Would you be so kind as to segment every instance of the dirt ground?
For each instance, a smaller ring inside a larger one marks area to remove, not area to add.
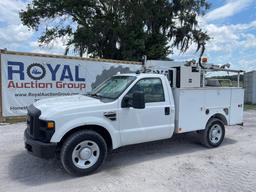
[[[201,146],[198,142],[198,134],[193,134],[177,135],[173,139],[149,143],[130,146],[119,149],[110,154],[106,162],[100,170],[96,173],[87,177],[75,178],[66,174],[57,160],[50,160],[50,161],[39,159],[30,155],[25,151],[23,141],[23,132],[25,128],[25,123],[0,126],[0,192],[11,191],[27,192],[70,191],[75,192],[79,191],[98,192],[109,191],[113,192],[128,191],[162,192],[169,191],[223,191],[227,192],[242,191],[256,191],[256,111],[246,111],[244,114],[245,127],[235,126],[226,128],[226,137],[223,143],[219,148],[211,149],[207,149]]]

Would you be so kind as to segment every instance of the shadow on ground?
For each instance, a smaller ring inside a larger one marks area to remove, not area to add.
[[[207,150],[211,150],[201,145],[199,135],[195,133],[184,133],[186,134],[181,134],[173,136],[172,139],[158,141],[128,146],[120,148],[114,151],[109,155],[107,159],[107,163],[105,164],[103,169],[106,171],[113,169],[111,168],[127,166],[145,161],[149,161],[163,158],[168,157],[178,157],[176,156],[187,154],[187,155],[192,154],[199,151]],[[235,144],[237,142],[234,140],[229,138],[225,138],[225,139],[220,147],[223,147],[227,145]]]
[[[121,169],[126,166],[147,161],[169,157],[176,157],[177,155],[188,154],[196,152],[203,150],[210,150],[212,149],[207,149],[201,146],[199,142],[198,134],[193,134],[184,134],[176,135],[171,139],[140,144],[124,147],[114,151],[109,155],[104,165],[98,173],[99,175],[101,171],[106,172],[111,172],[111,170],[117,167]],[[46,183],[54,183],[67,180],[74,179],[76,178],[68,175],[63,169],[60,164],[59,160],[45,160],[37,158],[27,154],[27,152],[23,152],[18,154],[11,159],[8,169],[9,175],[11,179],[22,183],[26,185],[33,186],[42,185]],[[236,141],[228,138],[226,138],[223,143],[222,146],[228,145],[236,143]]]

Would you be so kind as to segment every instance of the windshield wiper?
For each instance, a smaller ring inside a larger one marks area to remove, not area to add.
[[[97,97],[98,97],[100,96],[95,93],[87,93],[86,96]]]
[[[113,101],[113,98],[101,95],[100,95],[96,93],[89,93],[86,95],[97,98],[101,98],[112,99]]]

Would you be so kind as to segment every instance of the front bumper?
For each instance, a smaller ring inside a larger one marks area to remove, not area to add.
[[[32,139],[29,135],[28,133],[28,129],[26,129],[24,133],[24,137],[25,147],[29,153],[30,153],[35,156],[46,159],[49,159],[55,157],[57,145],[56,143],[46,143]]]

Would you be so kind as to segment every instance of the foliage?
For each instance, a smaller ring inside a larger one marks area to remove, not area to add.
[[[244,110],[247,110],[245,111],[250,110],[256,110],[256,104],[245,104],[244,106]]]
[[[147,55],[149,59],[162,59],[166,58],[168,54],[172,52],[173,48],[178,48],[181,52],[185,52],[194,42],[197,46],[197,51],[204,51],[205,44],[209,39],[208,34],[198,27],[198,16],[204,14],[209,7],[207,0],[109,0],[60,0],[56,1],[48,0],[32,0],[31,4],[28,4],[26,10],[21,10],[20,17],[23,24],[34,30],[40,30],[44,27],[42,36],[38,39],[42,45],[49,44],[53,39],[66,37],[67,41],[67,53],[72,46],[82,56],[84,52],[94,57],[118,59],[140,60],[143,55]]]

